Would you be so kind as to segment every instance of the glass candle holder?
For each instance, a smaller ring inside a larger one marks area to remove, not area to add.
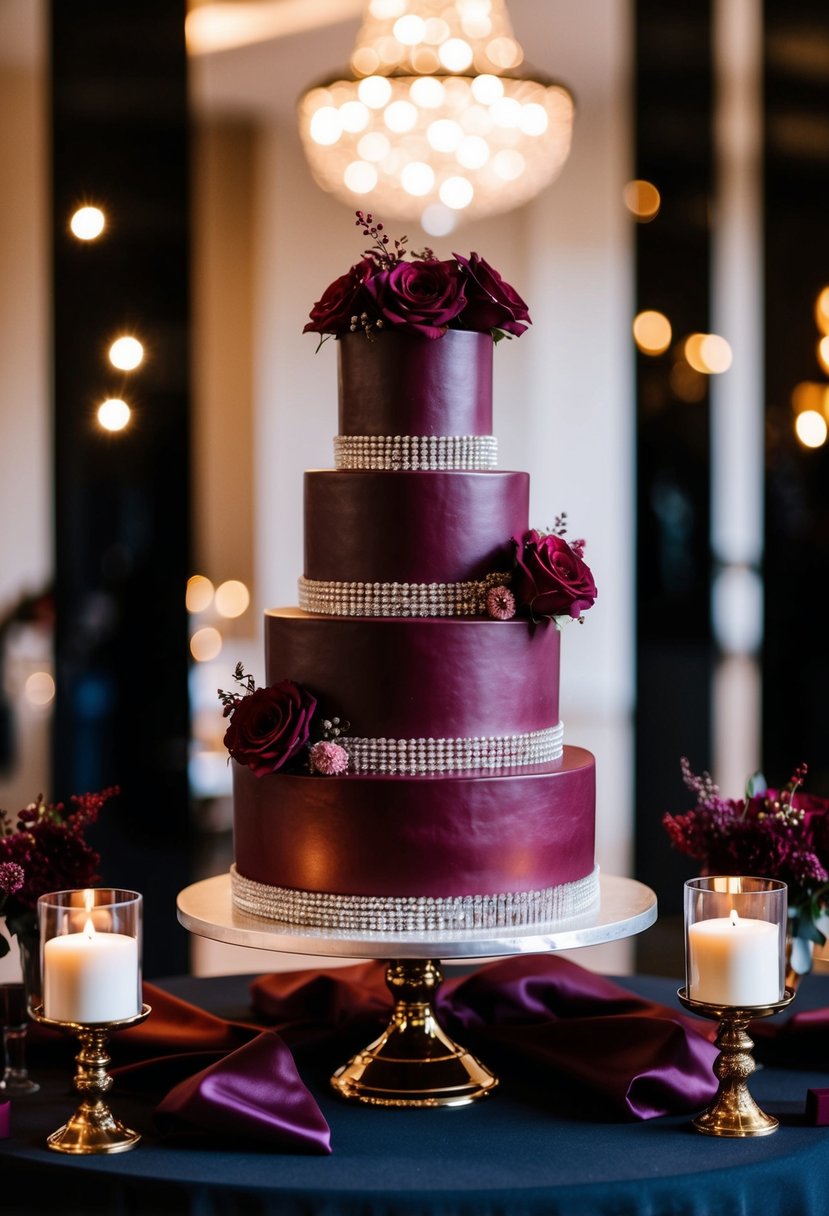
[[[41,961],[41,994],[32,1002],[41,1006],[44,1017],[53,1021],[86,1025],[119,1021],[135,1017],[142,1011],[141,967],[143,900],[139,893],[113,888],[95,888],[44,894],[38,900]]]
[[[785,996],[785,949],[787,914],[787,887],[783,881],[745,876],[714,876],[693,879],[685,883],[686,994],[690,1000],[715,1006],[740,1008],[773,1005]]]

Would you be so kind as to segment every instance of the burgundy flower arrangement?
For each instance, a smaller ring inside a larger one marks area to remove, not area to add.
[[[0,812],[0,910],[5,914],[8,932],[21,935],[36,931],[36,906],[38,897],[46,892],[94,886],[99,877],[100,856],[85,838],[85,832],[97,819],[101,808],[120,791],[113,786],[100,792],[73,796],[69,806],[46,803],[41,796],[17,814],[16,823],[6,812]],[[8,941],[0,934],[0,958],[9,951]]]
[[[495,340],[522,334],[531,322],[527,306],[518,293],[477,253],[440,260],[429,247],[409,257],[405,236],[392,243],[381,222],[375,223],[372,215],[357,211],[356,223],[373,243],[358,263],[328,286],[314,306],[303,332],[316,332],[324,338],[362,331],[370,338],[387,328],[438,339],[449,329],[491,333]]]
[[[230,719],[224,738],[224,743],[231,757],[239,763],[247,766],[258,778],[295,764],[303,764],[310,772],[324,775],[336,775],[346,772],[348,765],[348,752],[335,740],[349,728],[337,718],[323,719],[319,718],[316,698],[299,684],[287,679],[266,687],[256,688],[254,678],[238,663],[232,675],[244,692],[218,690],[218,696],[224,707],[224,715]],[[321,736],[312,742],[313,735]]]
[[[512,537],[515,565],[511,585],[518,606],[528,613],[533,620],[541,618],[569,618],[582,620],[583,615],[595,602],[597,591],[592,573],[584,560],[585,540],[576,540],[569,544],[565,539],[566,514],[556,518],[554,529],[545,535],[533,529],[519,537]]]
[[[761,773],[750,778],[743,799],[724,798],[708,773],[696,777],[685,757],[680,761],[684,783],[698,798],[694,809],[678,815],[665,814],[662,823],[674,848],[696,860],[707,874],[746,875],[777,879],[787,882],[791,937],[823,945],[826,937],[818,926],[829,910],[829,800],[804,794],[800,790],[808,769],[802,764],[782,789],[767,788]]]

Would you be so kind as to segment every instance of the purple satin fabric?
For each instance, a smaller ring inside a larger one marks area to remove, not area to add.
[[[498,1071],[504,1080],[516,1078],[546,1100],[571,1108],[575,1102],[623,1118],[643,1119],[698,1110],[710,1101],[718,1086],[711,1068],[717,1053],[708,1038],[708,1025],[631,994],[615,984],[564,959],[540,954],[493,963],[469,977],[448,980],[438,992],[437,1011],[447,1031]],[[373,963],[338,971],[263,976],[252,984],[253,1007],[261,1017],[274,1022],[293,1039],[301,1038],[303,1009],[309,1024],[341,1027],[369,1016],[376,1022],[389,1015],[389,997],[384,995],[384,965]]]
[[[225,1139],[229,1136],[292,1152],[330,1153],[330,1130],[319,1108],[300,1078],[290,1051],[275,1032],[263,1032],[251,1041],[173,1088],[155,1110],[157,1126],[165,1133],[212,1133]]]
[[[4,1139],[9,1137],[11,1130],[11,1121],[10,1119],[11,1105],[10,1101],[0,1101],[0,1139]]]

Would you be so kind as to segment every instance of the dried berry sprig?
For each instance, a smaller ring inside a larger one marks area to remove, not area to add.
[[[223,716],[227,717],[243,697],[255,691],[256,686],[255,679],[252,674],[245,674],[243,663],[238,661],[233,673],[233,677],[244,689],[244,693],[233,691],[217,690],[219,699],[224,708]]]

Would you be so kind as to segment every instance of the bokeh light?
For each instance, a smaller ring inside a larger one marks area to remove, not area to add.
[[[186,595],[186,608],[189,613],[194,614],[205,611],[213,603],[214,593],[214,585],[208,577],[197,574],[190,577],[187,582]]]
[[[96,239],[103,233],[106,223],[106,219],[102,210],[94,206],[83,206],[74,212],[70,219],[70,230],[77,239],[87,241]]]
[[[655,310],[646,310],[639,313],[635,318],[632,326],[633,336],[639,350],[648,355],[657,355],[662,353],[669,347],[672,336],[672,330],[670,322],[664,314]]]
[[[131,410],[127,403],[121,399],[112,398],[104,401],[99,407],[97,413],[98,422],[103,429],[112,432],[122,431],[128,424],[131,416]]]
[[[649,181],[638,179],[628,182],[625,186],[623,192],[623,202],[631,214],[638,222],[645,223],[649,222],[655,218],[659,212],[661,205],[661,196],[659,190]]]
[[[196,631],[190,638],[190,651],[193,658],[198,662],[205,662],[213,660],[221,653],[223,640],[220,631],[212,626],[206,626]]]
[[[216,589],[215,598],[215,608],[219,615],[228,618],[235,618],[241,616],[247,609],[250,603],[250,594],[246,585],[238,580],[226,580]]]
[[[27,678],[24,685],[24,694],[28,702],[34,707],[43,708],[50,704],[54,699],[56,689],[54,678],[48,671],[37,671],[30,674]]]
[[[805,447],[812,449],[819,448],[826,442],[828,430],[826,420],[822,413],[812,410],[805,410],[797,415],[795,422],[795,433],[800,443]]]
[[[144,349],[142,343],[132,336],[125,335],[115,340],[111,345],[109,351],[109,359],[113,366],[121,370],[133,370],[142,363],[144,355]]]

